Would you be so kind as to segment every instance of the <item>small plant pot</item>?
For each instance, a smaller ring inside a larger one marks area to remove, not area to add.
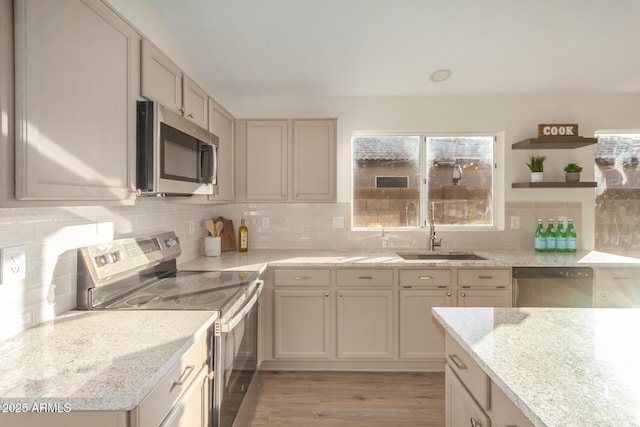
[[[531,182],[543,182],[544,180],[544,176],[543,172],[531,172]]]
[[[580,172],[566,172],[565,175],[565,181],[568,182],[579,182],[580,180]]]

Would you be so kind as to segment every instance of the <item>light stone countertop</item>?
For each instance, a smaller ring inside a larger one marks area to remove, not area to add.
[[[62,405],[69,404],[71,411],[90,410],[130,410],[137,406],[151,391],[159,381],[192,345],[215,321],[218,312],[198,311],[164,311],[140,310],[136,311],[73,311],[58,317],[53,321],[41,324],[0,343],[0,404],[26,404],[30,407],[44,403]]]
[[[571,427],[640,425],[640,341],[634,338],[632,328],[640,324],[640,309],[491,308],[433,308],[434,315],[459,344],[463,347],[497,385],[536,426]]]
[[[531,267],[581,266],[602,267],[640,267],[640,259],[621,256],[594,251],[579,251],[575,253],[536,253],[532,250],[508,251],[469,251],[488,259],[484,260],[404,260],[397,254],[425,252],[417,250],[393,250],[369,252],[362,250],[345,251],[315,250],[250,249],[247,253],[239,253],[235,251],[224,252],[218,257],[201,257],[179,265],[179,269],[204,270],[248,270],[261,272],[268,266],[311,267],[315,266],[352,267],[362,266],[413,267],[512,267],[516,266]],[[441,250],[438,254],[456,253],[457,252]]]

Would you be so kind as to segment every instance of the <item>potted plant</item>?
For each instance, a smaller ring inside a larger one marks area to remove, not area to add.
[[[545,156],[530,156],[530,160],[527,164],[531,172],[531,182],[543,182],[543,172],[544,168],[543,164],[546,158]]]
[[[582,171],[582,167],[575,163],[570,163],[566,165],[564,169],[565,173],[565,178],[566,182],[579,182],[580,178],[580,172]]]

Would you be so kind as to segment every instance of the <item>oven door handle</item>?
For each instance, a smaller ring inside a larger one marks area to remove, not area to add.
[[[258,297],[261,292],[264,282],[261,280],[255,280],[256,285],[251,295],[239,308],[239,309],[222,319],[216,320],[215,325],[215,336],[219,336],[223,333],[229,333],[247,314],[254,306],[256,304]]]

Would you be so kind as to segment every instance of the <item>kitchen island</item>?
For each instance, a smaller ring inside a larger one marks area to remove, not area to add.
[[[433,308],[434,317],[444,326],[445,330],[484,372],[488,377],[535,426],[623,426],[640,425],[640,343],[634,336],[635,329],[640,323],[640,309],[495,308]]]

